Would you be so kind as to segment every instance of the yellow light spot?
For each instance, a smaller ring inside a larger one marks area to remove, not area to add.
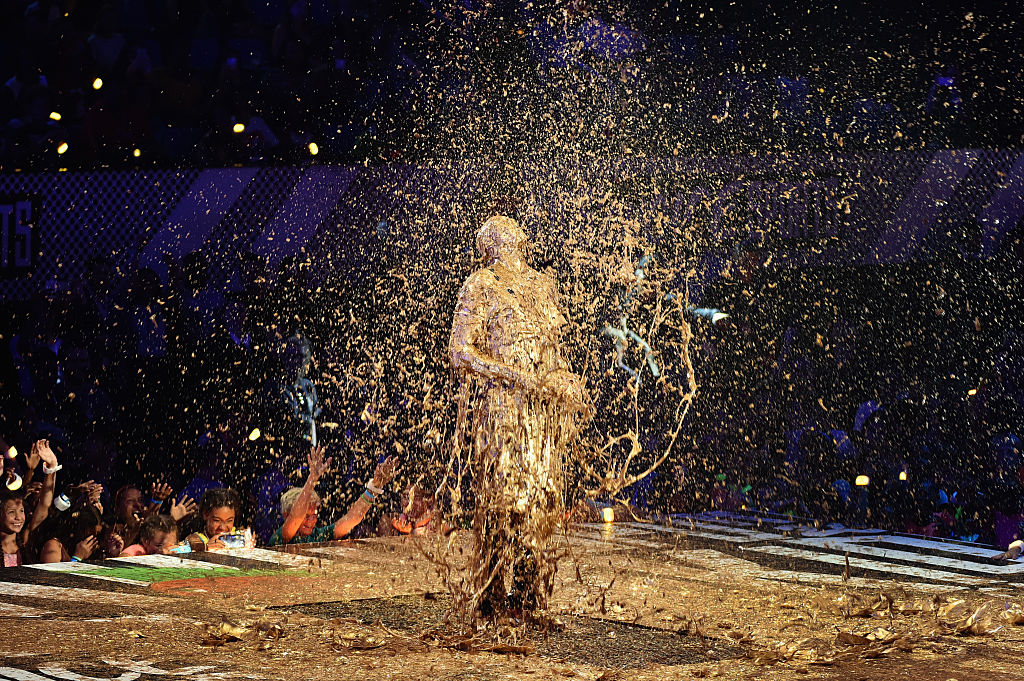
[[[859,475],[856,477],[855,484],[857,486],[868,486],[870,482],[869,476],[865,475]]]
[[[613,508],[609,507],[604,507],[601,512],[602,520],[607,523],[610,523],[614,521],[614,512]]]
[[[252,430],[248,436],[249,441],[254,441],[260,438],[261,433],[258,427]]]
[[[968,396],[972,396],[976,395],[978,391],[975,387],[967,391]]]
[[[54,111],[49,114],[49,118],[52,120],[56,121],[60,121],[62,117],[60,113],[55,111]]]
[[[94,90],[98,90],[102,88],[103,84],[102,78],[96,77],[92,83],[92,86]]]
[[[233,132],[238,133],[242,133],[245,129],[245,125],[242,123],[235,123],[232,128]]]
[[[899,474],[899,480],[901,481],[905,481],[908,479],[906,471],[901,471]]]
[[[137,158],[141,156],[141,152],[140,149],[136,148],[132,151],[133,156]]]
[[[16,458],[18,452],[15,446],[11,445],[6,453],[6,456],[11,459]]]
[[[317,155],[319,151],[318,146],[315,142],[310,142],[308,146],[309,151],[311,155]]]
[[[61,142],[57,148],[57,153],[60,154],[64,154],[68,149],[68,144],[65,142]]]

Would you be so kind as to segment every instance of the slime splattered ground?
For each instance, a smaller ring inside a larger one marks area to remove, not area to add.
[[[444,608],[443,597],[430,596],[441,588],[408,540],[377,540],[318,550],[323,558],[295,556],[296,567],[286,574],[202,578],[160,582],[144,590],[96,582],[95,590],[49,596],[39,585],[18,593],[5,583],[1,677],[39,679],[74,672],[108,679],[133,668],[145,680],[173,674],[190,678],[322,679],[327,678],[537,679],[542,678],[620,679],[758,678],[785,679],[1018,679],[1020,654],[1024,653],[1024,627],[1013,624],[1024,601],[1019,595],[993,597],[977,591],[852,577],[847,581],[803,575],[801,582],[779,580],[778,574],[715,551],[688,547],[626,547],[615,543],[572,540],[574,559],[562,564],[551,609],[562,625],[546,635],[523,636],[516,645],[486,646],[440,638],[435,629]]]

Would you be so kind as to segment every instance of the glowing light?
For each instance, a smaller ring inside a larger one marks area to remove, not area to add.
[[[141,156],[141,152],[139,148],[135,148],[132,153],[133,156],[137,158]]]
[[[68,150],[68,144],[65,142],[61,142],[57,148],[57,153],[62,155],[63,154]]]
[[[614,521],[614,512],[613,508],[609,507],[603,507],[601,513],[602,520],[606,523],[610,523]]]
[[[14,472],[13,478],[9,479],[6,485],[9,491],[15,491],[19,490],[22,486],[23,481],[20,475]]]
[[[92,86],[94,90],[98,90],[102,88],[103,86],[103,82],[101,78],[98,77],[92,82]]]
[[[56,121],[60,121],[62,117],[60,113],[55,111],[54,111],[49,114],[49,118],[52,120]]]
[[[858,475],[855,480],[855,486],[868,486],[870,482],[869,476],[865,475]]]
[[[257,427],[252,430],[248,436],[248,441],[254,441],[260,438],[261,432],[258,427]]]
[[[6,456],[11,459],[16,458],[18,452],[15,446],[11,445],[6,453]]]
[[[976,388],[971,388],[973,389],[968,390],[967,394],[968,396],[972,396],[976,395],[978,391]]]
[[[236,133],[240,133],[244,132],[246,126],[242,123],[235,123],[232,128],[233,132]]]
[[[908,478],[906,471],[901,471],[899,474],[899,480],[902,481],[906,481]]]
[[[315,142],[310,142],[308,146],[309,151],[311,155],[317,155],[319,151],[318,146]]]

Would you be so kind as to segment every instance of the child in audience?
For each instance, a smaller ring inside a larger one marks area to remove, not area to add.
[[[32,448],[32,456],[37,456],[43,465],[44,478],[39,491],[35,497],[35,503],[30,513],[26,512],[24,491],[19,487],[8,485],[0,486],[0,545],[3,555],[3,567],[14,567],[34,562],[35,558],[30,542],[32,532],[41,525],[48,515],[53,498],[56,474],[60,468],[55,455],[50,448],[48,440],[43,439],[36,442]]]
[[[227,547],[222,538],[226,535],[236,533],[235,524],[240,508],[240,497],[234,489],[228,488],[216,488],[205,491],[199,506],[199,513],[202,525],[200,530],[189,535],[187,539],[193,551],[218,550]],[[252,533],[242,533],[249,537]]]
[[[121,556],[135,556],[170,553],[178,543],[176,522],[168,515],[156,514],[148,516],[143,522],[139,532],[139,543],[127,547],[121,552]]]

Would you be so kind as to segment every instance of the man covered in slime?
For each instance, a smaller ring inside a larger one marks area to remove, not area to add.
[[[477,542],[471,605],[485,616],[543,608],[551,587],[555,567],[544,552],[565,510],[562,486],[564,455],[577,436],[576,416],[589,411],[582,382],[569,368],[560,346],[560,332],[567,321],[558,308],[556,281],[530,267],[525,258],[526,234],[515,220],[502,216],[490,217],[476,235],[476,244],[485,266],[470,275],[460,291],[449,346],[450,362],[461,378],[459,417],[453,455],[460,463],[464,456],[473,476],[473,533]]]

